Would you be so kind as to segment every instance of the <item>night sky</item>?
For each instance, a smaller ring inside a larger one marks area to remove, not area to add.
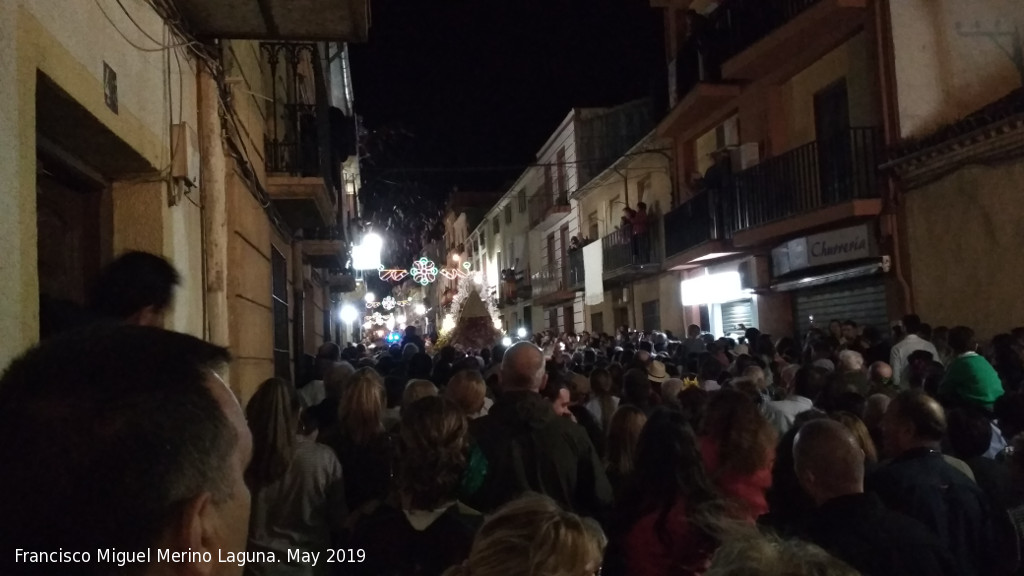
[[[460,189],[503,189],[521,172],[572,107],[613,105],[660,91],[665,74],[660,14],[644,0],[373,0],[369,44],[351,46],[356,106],[371,134],[371,157],[364,164],[365,177],[417,181],[436,190]]]

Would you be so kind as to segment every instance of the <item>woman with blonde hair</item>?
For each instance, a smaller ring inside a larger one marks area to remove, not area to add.
[[[345,496],[351,510],[356,511],[370,502],[382,500],[387,496],[391,478],[391,453],[390,440],[384,429],[383,419],[385,403],[385,392],[382,378],[373,368],[365,367],[356,371],[347,382],[339,407],[337,427],[323,441],[334,450],[345,471]]]
[[[395,490],[386,502],[356,524],[350,547],[366,550],[366,561],[350,567],[352,575],[413,574],[425,576],[438,576],[447,568],[465,559],[469,554],[475,534],[483,517],[457,500],[469,466],[468,455],[468,424],[459,407],[447,399],[433,396],[420,399],[402,409],[401,441],[398,445],[398,471]]]
[[[552,499],[537,495],[529,495],[513,501],[501,508],[485,522],[476,537],[468,559],[461,564],[446,571],[443,576],[592,576],[599,573],[604,551],[607,541],[599,525],[593,521],[562,510]]]
[[[630,405],[624,405],[615,411],[608,429],[608,435],[606,465],[606,471],[615,495],[619,495],[629,476],[633,472],[636,448],[642,431],[647,421],[647,416],[641,409]]]
[[[619,404],[620,399],[613,394],[613,378],[611,373],[603,368],[595,368],[589,376],[592,393],[592,397],[585,405],[607,434],[610,428],[612,418]]]
[[[878,463],[878,452],[874,442],[864,422],[854,414],[846,411],[839,411],[829,414],[829,418],[842,424],[851,432],[865,454],[865,463],[869,468]]]
[[[299,428],[300,403],[297,391],[287,382],[277,377],[264,382],[250,400],[246,408],[247,421],[253,435],[253,456],[245,475],[252,494],[252,503],[248,550],[273,552],[282,559],[292,550],[315,553],[321,553],[336,544],[346,515],[342,469],[337,457],[330,449],[301,434]],[[274,574],[302,575],[327,574],[328,567],[269,565],[249,563],[246,573],[251,575]]]

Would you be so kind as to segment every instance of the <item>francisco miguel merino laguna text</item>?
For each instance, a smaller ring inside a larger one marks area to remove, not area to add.
[[[95,561],[116,564],[121,567],[132,563],[145,564],[155,561],[160,562],[214,562],[213,554],[207,551],[175,551],[164,548],[156,548],[154,556],[152,548],[139,551],[124,551],[111,548],[96,550]],[[93,561],[93,555],[88,552],[78,551],[67,551],[62,548],[51,552],[30,551],[19,548],[15,550],[15,563],[88,563]],[[230,563],[242,566],[249,562],[258,563],[274,563],[278,561],[273,552],[234,552],[218,550],[216,562]],[[298,550],[288,550],[288,561],[298,561],[307,555]]]

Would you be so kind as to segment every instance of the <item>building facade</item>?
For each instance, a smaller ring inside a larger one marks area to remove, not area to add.
[[[9,336],[0,347],[4,363],[39,339],[47,301],[81,302],[101,266],[127,250],[143,250],[166,257],[184,278],[165,326],[229,346],[235,359],[230,375],[230,387],[245,401],[267,377],[306,378],[309,356],[332,332],[331,284],[344,289],[347,220],[359,184],[350,83],[343,40],[364,41],[367,29],[365,5],[356,2],[326,19],[292,14],[267,22],[256,1],[208,8],[189,0],[72,3],[42,0],[16,0],[0,6],[0,88],[7,104],[0,113],[0,179],[2,272],[0,324]],[[196,37],[222,39],[200,43]]]

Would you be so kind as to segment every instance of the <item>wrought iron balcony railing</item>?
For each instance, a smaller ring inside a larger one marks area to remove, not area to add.
[[[721,48],[720,57],[722,62],[739,54],[798,16],[822,0],[725,0],[712,14],[716,44]]]
[[[666,257],[681,253],[707,241],[725,239],[731,229],[725,195],[721,190],[706,189],[700,192],[664,216],[665,246]]]
[[[661,260],[659,245],[659,232],[656,219],[652,218],[648,223],[646,230],[634,233],[634,229],[627,226],[614,231],[601,239],[602,245],[604,273],[611,273],[621,269],[633,266],[645,266],[653,264],[660,264]]]
[[[730,205],[723,209],[736,220],[726,223],[732,231],[746,229],[844,202],[879,197],[878,168],[880,157],[880,142],[876,128],[853,128],[827,140],[815,141],[764,161],[758,165],[733,175],[728,186],[730,192],[724,197]]]

